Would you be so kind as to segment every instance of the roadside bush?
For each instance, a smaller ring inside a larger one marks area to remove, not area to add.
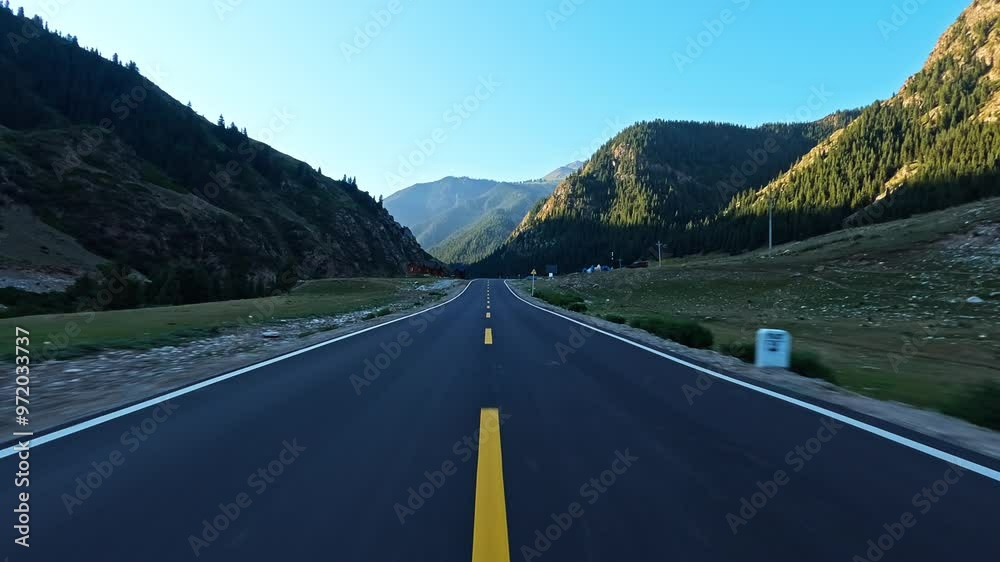
[[[686,346],[696,348],[709,348],[713,345],[714,337],[710,330],[695,322],[682,320],[669,320],[657,317],[640,317],[631,319],[628,323],[633,327],[644,330],[660,337],[671,340]]]
[[[582,297],[557,291],[547,290],[537,290],[535,294],[536,297],[555,306],[566,308],[575,303],[583,303]]]
[[[836,377],[832,369],[823,363],[819,355],[811,352],[797,352],[793,351],[791,357],[791,363],[790,370],[805,377],[825,380],[832,383],[836,383]]]
[[[604,316],[604,319],[610,322],[617,324],[626,324],[627,320],[624,316],[619,315],[615,314],[609,314]]]
[[[755,346],[753,343],[739,342],[733,342],[735,343],[724,344],[720,346],[719,351],[724,354],[737,358],[748,363],[753,363],[755,359]]]
[[[993,382],[985,382],[973,387],[943,411],[946,414],[965,419],[979,426],[1000,430],[1000,384]]]
[[[582,313],[587,311],[587,307],[585,303],[581,302],[574,302],[569,304],[566,308],[571,311],[578,312]]]
[[[36,293],[25,291],[11,287],[2,287],[0,291],[0,303],[7,308],[0,310],[0,317],[11,317],[44,314],[60,313],[72,310],[72,300],[64,293],[58,292]]]

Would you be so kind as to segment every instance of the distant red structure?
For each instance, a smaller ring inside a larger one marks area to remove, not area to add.
[[[441,277],[448,277],[450,274],[447,268],[440,266],[426,263],[422,264],[414,263],[410,263],[407,267],[407,275],[425,275]]]

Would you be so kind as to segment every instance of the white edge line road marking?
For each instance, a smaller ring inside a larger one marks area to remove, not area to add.
[[[462,296],[475,280],[471,280],[459,294],[449,300],[418,312],[350,333],[295,351],[196,383],[122,409],[99,416],[41,436],[30,438],[32,448],[76,433],[187,394],[246,373],[319,348],[410,318],[423,314],[431,310],[447,305]],[[0,460],[18,453],[14,446],[0,450]]]
[[[518,299],[532,307],[582,326],[687,367],[722,380],[820,414],[904,446],[979,474],[1000,483],[1000,472],[979,464],[902,436],[822,407],[716,372],[630,340],[536,305],[520,297],[505,281],[508,289]]]

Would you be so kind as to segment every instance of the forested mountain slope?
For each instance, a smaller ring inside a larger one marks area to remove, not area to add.
[[[246,130],[224,121],[209,122],[147,80],[134,64],[105,59],[95,51],[80,48],[75,37],[49,32],[41,19],[26,20],[0,8],[0,36],[13,39],[0,42],[0,205],[32,213],[49,226],[77,241],[87,251],[153,282],[147,289],[158,296],[155,302],[173,303],[255,295],[274,287],[281,273],[290,278],[403,274],[412,263],[436,265],[409,233],[352,180],[334,181],[307,165],[250,138]],[[29,267],[0,250],[6,267]]]
[[[764,188],[735,198],[714,221],[675,237],[674,251],[685,253],[716,249],[739,251],[765,243],[767,206],[773,205],[777,241],[801,239],[840,228],[908,216],[999,194],[1000,132],[1000,70],[995,64],[1000,48],[1000,1],[976,0],[942,36],[923,69],[907,81],[898,94],[887,101],[870,104],[855,121],[820,146],[789,171]]]
[[[683,225],[712,216],[725,207],[735,194],[765,184],[787,169],[852,115],[844,113],[812,124],[774,124],[751,128],[729,124],[662,121],[642,122],[627,128],[599,149],[580,170],[562,182],[545,202],[528,214],[503,247],[482,262],[486,269],[513,267],[519,270],[531,263],[553,263],[569,267],[608,261],[611,251],[626,259],[637,259],[657,240],[657,233],[667,224]]]
[[[447,263],[454,264],[467,264],[476,262],[485,258],[503,244],[519,223],[517,216],[523,217],[528,210],[524,209],[519,213],[500,210],[493,210],[481,218],[475,223],[463,228],[428,250],[431,254]]]
[[[741,252],[768,243],[768,207],[773,209],[775,243],[803,239],[845,227],[907,216],[1000,194],[998,167],[1000,160],[1000,71],[995,64],[1000,53],[1000,1],[976,0],[944,34],[922,70],[908,80],[897,95],[856,112],[840,114],[797,130],[794,124],[732,133],[729,125],[658,122],[637,124],[599,150],[580,173],[564,181],[542,207],[523,222],[504,246],[482,262],[483,270],[522,270],[545,262],[572,267],[606,260],[612,250],[627,260],[651,257],[656,241],[662,241],[667,256],[716,251]],[[740,172],[727,179],[732,163],[747,159],[747,146],[754,152],[766,147],[767,136],[783,129],[787,140],[777,143],[784,150],[767,159],[752,177]],[[795,140],[823,139],[816,147]]]

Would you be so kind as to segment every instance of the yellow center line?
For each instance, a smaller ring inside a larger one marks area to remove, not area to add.
[[[493,338],[492,329],[490,328],[486,328],[485,331],[485,342],[484,340],[485,345],[492,345],[493,343]]]
[[[473,548],[472,562],[509,562],[509,546],[503,476],[499,412],[497,408],[481,408],[481,414],[475,504]]]

